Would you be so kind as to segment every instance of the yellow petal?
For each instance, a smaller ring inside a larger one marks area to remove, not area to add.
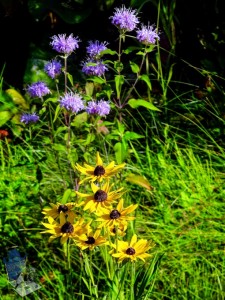
[[[137,241],[137,236],[138,235],[134,234],[131,239],[130,243],[130,247],[133,247]]]
[[[101,158],[99,152],[97,152],[96,157],[96,165],[99,166],[103,166],[103,163]]]

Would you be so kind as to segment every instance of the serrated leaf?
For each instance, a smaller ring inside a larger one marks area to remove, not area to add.
[[[131,106],[129,107],[135,108],[139,108],[137,107],[141,106],[154,111],[160,111],[160,109],[159,109],[150,102],[147,101],[143,99],[133,99],[133,98],[129,100],[128,103]]]
[[[102,77],[93,76],[91,77],[90,77],[87,79],[96,83],[103,84],[106,82],[105,79],[101,78]]]
[[[13,89],[7,89],[5,92],[9,95],[15,104],[20,106],[25,110],[29,109],[29,106],[26,101],[20,93]]]
[[[53,123],[56,121],[59,115],[61,109],[60,105],[57,105],[56,109],[55,110],[55,117],[54,115]]]
[[[110,55],[117,55],[117,52],[110,49],[106,49],[106,50],[101,51],[101,55],[109,54]]]
[[[148,180],[142,176],[141,175],[133,174],[132,173],[130,174],[126,177],[126,181],[130,182],[130,183],[138,185],[143,187],[147,189],[147,190],[151,190],[153,189],[150,184]]]
[[[69,73],[67,71],[67,76],[69,81],[72,87],[74,85],[73,82],[73,76]]]

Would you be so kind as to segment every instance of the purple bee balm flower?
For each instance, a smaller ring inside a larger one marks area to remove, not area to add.
[[[142,24],[142,25],[141,29],[137,30],[137,40],[142,43],[146,45],[155,44],[157,39],[160,40],[160,38],[156,31],[156,27],[154,30],[154,27],[149,25],[147,26],[146,26]]]
[[[61,73],[61,70],[62,66],[60,62],[56,60],[53,60],[45,64],[44,69],[44,70],[48,75],[50,77],[53,79]]]
[[[86,110],[88,114],[96,114],[100,116],[104,116],[109,114],[110,110],[110,106],[108,101],[101,100],[97,102],[93,101],[89,101]]]
[[[26,88],[26,90],[30,96],[31,97],[38,97],[40,98],[46,95],[51,93],[49,89],[46,84],[46,83],[40,81],[38,82],[33,83]]]
[[[79,46],[78,44],[80,41],[78,37],[74,37],[73,34],[71,34],[67,37],[66,38],[66,34],[59,34],[57,37],[56,35],[52,37],[52,41],[50,44],[54,50],[55,50],[60,53],[67,54],[68,54],[72,53],[75,49],[79,48]]]
[[[84,109],[84,103],[80,95],[76,93],[70,92],[68,92],[64,94],[66,95],[60,97],[61,99],[59,100],[60,104],[60,106],[71,112],[76,113],[83,109]]]
[[[87,75],[97,76],[101,76],[104,75],[105,71],[109,70],[108,69],[107,65],[105,64],[101,61],[93,61],[89,59],[85,62],[82,63],[83,67],[82,68],[82,72],[86,74]]]
[[[39,121],[39,116],[36,115],[36,113],[28,114],[30,113],[23,113],[21,116],[20,120],[21,122],[26,124],[35,123],[38,121]]]
[[[112,20],[112,24],[116,26],[121,30],[125,32],[134,30],[139,22],[137,15],[137,11],[130,8],[127,9],[124,5],[120,8],[116,8],[115,11],[114,15],[110,17]]]
[[[110,106],[108,101],[100,100],[98,103],[98,109],[99,109],[98,113],[100,116],[104,116],[109,114],[110,110]]]
[[[103,51],[107,49],[106,45],[109,43],[103,42],[100,43],[100,42],[96,40],[95,42],[89,41],[89,46],[85,49],[87,49],[87,52],[91,58],[95,58],[99,56],[100,56],[102,50]]]

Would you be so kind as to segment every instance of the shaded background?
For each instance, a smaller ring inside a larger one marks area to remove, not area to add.
[[[83,41],[77,54],[77,64],[83,55],[86,41],[98,39],[102,41],[110,41],[110,47],[115,42],[118,35],[116,28],[110,24],[109,18],[113,13],[115,7],[120,7],[123,3],[127,7],[131,6],[140,10],[141,19],[146,25],[150,20],[150,24],[157,22],[157,13],[159,1],[141,1],[137,0],[129,1],[76,0],[0,0],[0,34],[1,38],[0,57],[0,70],[3,71],[4,83],[5,87],[12,86],[18,89],[23,89],[24,76],[28,59],[37,55],[37,49],[41,49],[40,57],[47,59],[55,55],[49,45],[50,37],[55,34],[64,33],[72,33]],[[225,40],[224,1],[220,0],[216,1],[190,0],[191,1],[161,0],[161,7],[168,8],[168,12],[160,13],[160,22],[161,40],[160,45],[168,51],[172,51],[176,55],[174,58],[176,65],[174,76],[181,80],[203,85],[203,78],[186,64],[182,63],[182,59],[197,67],[206,69],[224,76],[225,56]],[[174,26],[174,39],[170,37]],[[164,55],[164,63],[166,63],[168,55]],[[176,9],[172,12],[173,5]]]

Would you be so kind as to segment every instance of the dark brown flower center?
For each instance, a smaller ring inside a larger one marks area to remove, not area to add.
[[[74,231],[74,227],[73,226],[70,222],[66,222],[61,228],[61,232],[64,233],[72,233]]]
[[[121,215],[119,211],[117,210],[112,210],[110,214],[110,218],[113,219],[118,219]]]
[[[131,247],[126,250],[126,254],[130,255],[134,255],[135,253],[135,249]]]
[[[90,245],[95,243],[95,241],[94,237],[90,237],[90,235],[87,240],[88,241],[85,241],[86,244],[90,244]]]
[[[106,192],[102,190],[98,190],[94,195],[94,200],[97,202],[104,202],[107,198],[107,194]]]
[[[65,213],[66,212],[70,209],[65,205],[60,205],[58,208],[58,213],[62,212],[61,211]]]
[[[97,176],[101,176],[105,174],[105,170],[103,166],[96,166],[95,170],[94,171],[94,175]]]

